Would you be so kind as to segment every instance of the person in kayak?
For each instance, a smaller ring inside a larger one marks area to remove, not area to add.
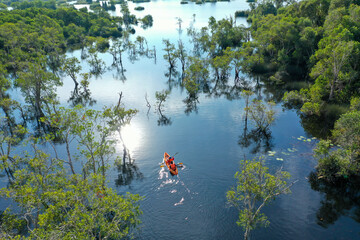
[[[171,166],[171,164],[174,160],[174,157],[169,157],[167,161],[169,165],[170,164]]]
[[[176,170],[176,166],[174,162],[172,162],[170,166],[170,167],[174,172]]]

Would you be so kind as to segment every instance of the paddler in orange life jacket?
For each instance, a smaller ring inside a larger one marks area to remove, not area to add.
[[[174,159],[175,158],[170,156],[167,161],[167,162],[170,166],[171,164],[174,160]]]
[[[170,167],[174,172],[176,170],[176,166],[174,162],[172,161],[170,165]]]
[[[170,165],[170,170],[171,168],[174,172],[176,170],[176,166],[174,162],[174,157],[169,157],[168,161],[169,167]]]

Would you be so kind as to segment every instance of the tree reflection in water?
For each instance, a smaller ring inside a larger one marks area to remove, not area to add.
[[[185,111],[184,111],[186,115],[188,115],[193,112],[198,113],[198,108],[197,104],[199,103],[198,97],[197,96],[193,96],[189,95],[182,101],[185,103]]]
[[[68,101],[69,102],[70,102],[73,107],[77,105],[87,106],[91,106],[95,104],[96,102],[96,100],[91,97],[91,93],[89,89],[87,88],[89,84],[82,81],[80,87],[75,86],[75,88],[71,93],[71,95]]]
[[[164,75],[167,79],[167,82],[169,91],[170,91],[175,87],[181,86],[182,82],[182,79],[179,72],[174,68],[169,68],[169,70],[168,71],[164,73]]]
[[[324,196],[323,200],[321,200],[321,205],[317,213],[317,224],[325,228],[334,223],[342,216],[346,216],[350,217],[357,222],[360,222],[360,177],[341,177],[334,182],[330,182],[326,181],[321,178],[319,179],[316,173],[312,172],[309,176],[309,182],[312,189],[319,192],[323,194]]]
[[[251,146],[252,146],[251,151],[252,155],[260,152],[265,153],[271,150],[273,146],[272,139],[271,131],[268,129],[265,131],[263,131],[259,129],[253,129],[249,132],[247,132],[247,127],[245,127],[242,135],[240,135],[238,143],[241,147],[247,148]]]
[[[171,118],[166,117],[163,113],[163,104],[166,100],[170,92],[169,90],[164,90],[161,92],[156,92],[155,96],[156,96],[157,101],[156,108],[156,112],[159,116],[159,118],[157,121],[158,126],[164,126],[171,125],[172,123]]]
[[[171,125],[172,123],[172,122],[171,118],[169,118],[162,114],[160,114],[159,119],[157,121],[158,126],[164,126]]]
[[[117,168],[119,175],[118,173],[118,177],[115,181],[116,186],[129,186],[132,182],[134,180],[140,180],[144,178],[143,174],[142,174],[137,166],[134,162],[130,162],[130,161],[123,164],[118,165]]]
[[[113,64],[111,68],[116,70],[114,71],[113,76],[114,79],[122,81],[124,83],[127,79],[125,75],[126,69],[123,68],[123,67],[116,64]]]

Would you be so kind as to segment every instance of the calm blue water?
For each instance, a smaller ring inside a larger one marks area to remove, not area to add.
[[[213,16],[217,19],[233,16],[234,11],[248,8],[245,0],[198,5],[191,3],[184,5],[175,0],[159,1],[141,4],[128,3],[131,11],[137,5],[145,6],[145,10],[141,12],[133,11],[137,16],[152,15],[154,19],[153,27],[146,30],[136,28],[137,34],[146,37],[149,47],[156,46],[157,52],[157,63],[153,59],[141,58],[132,64],[125,55],[124,62],[126,81],[117,80],[115,70],[109,70],[100,77],[91,79],[90,86],[92,96],[97,102],[93,107],[99,109],[106,105],[116,105],[119,92],[123,93],[122,101],[127,108],[137,108],[139,112],[130,125],[123,130],[123,138],[138,169],[139,178],[135,176],[129,185],[116,186],[119,173],[115,167],[110,171],[109,184],[117,189],[119,194],[127,192],[139,194],[145,198],[141,203],[143,214],[141,218],[142,223],[135,239],[242,239],[243,231],[236,224],[238,214],[236,209],[228,206],[226,202],[226,193],[235,183],[234,175],[237,170],[241,159],[264,155],[270,170],[282,167],[292,175],[292,180],[299,180],[292,188],[292,194],[281,196],[263,210],[271,223],[269,227],[256,230],[252,232],[253,239],[360,239],[360,225],[348,216],[342,216],[333,224],[325,228],[318,225],[316,216],[324,198],[322,194],[311,190],[307,177],[317,164],[311,154],[316,141],[304,142],[296,139],[300,136],[312,137],[305,132],[296,113],[292,111],[283,111],[280,102],[276,107],[277,112],[275,124],[271,128],[271,136],[268,140],[268,148],[263,146],[266,142],[263,138],[258,153],[253,153],[256,143],[244,148],[238,143],[244,130],[244,100],[239,98],[231,101],[224,96],[216,97],[200,94],[197,112],[185,113],[186,106],[183,101],[187,96],[186,92],[178,87],[173,87],[165,75],[168,66],[162,57],[162,39],[168,39],[175,44],[180,37],[185,43],[189,52],[193,49],[186,36],[186,28],[192,24],[196,29],[206,25],[209,17]],[[171,125],[158,126],[159,115],[155,112],[155,92],[170,88],[172,93],[164,104],[164,115],[171,120]],[[184,163],[177,176],[171,176],[166,169],[160,167],[164,151],[173,154],[178,152],[174,161]],[[58,90],[62,104],[66,105],[73,87],[72,79],[64,78],[64,86]],[[112,56],[109,54],[99,54],[108,67],[112,64]],[[178,32],[176,16],[183,20],[182,26],[183,32]],[[149,112],[146,105],[145,94],[152,106]],[[268,156],[267,150],[277,151],[275,156]],[[80,50],[69,54],[80,58]],[[90,68],[84,60],[83,73]],[[237,24],[246,24],[245,19],[237,19]],[[248,130],[255,128],[249,120]],[[119,8],[111,14],[120,15]],[[119,142],[118,149],[122,154],[122,146]],[[233,81],[229,80],[228,85],[233,87]],[[282,157],[283,161],[275,160]]]

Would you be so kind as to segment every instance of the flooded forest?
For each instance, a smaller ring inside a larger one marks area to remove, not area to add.
[[[85,0],[0,0],[0,239],[245,239],[360,239],[360,0],[113,0],[107,1]]]

